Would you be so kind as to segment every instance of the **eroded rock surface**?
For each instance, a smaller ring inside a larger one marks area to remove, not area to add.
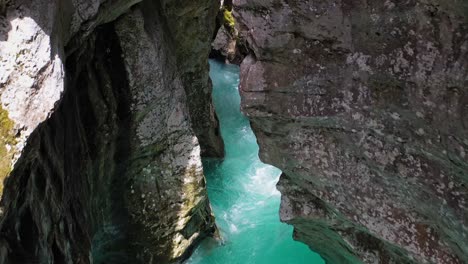
[[[200,239],[214,232],[215,227],[206,193],[201,158],[201,149],[209,156],[221,156],[223,147],[211,99],[211,85],[208,78],[208,56],[212,31],[217,5],[208,0],[192,1],[186,5],[179,1],[78,1],[13,1],[7,5],[5,16],[0,17],[0,54],[1,142],[2,166],[14,167],[12,171],[7,168],[5,186],[1,203],[0,242],[0,263],[167,263],[182,260]]]
[[[468,263],[468,255],[468,22],[466,1],[411,0],[407,1],[299,1],[234,0],[234,10],[240,33],[248,42],[252,53],[241,64],[242,109],[249,117],[259,142],[261,159],[284,171],[277,188],[282,192],[281,219],[295,226],[294,238],[306,243],[331,263]]]

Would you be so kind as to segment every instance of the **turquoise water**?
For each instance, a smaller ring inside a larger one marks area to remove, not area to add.
[[[281,172],[274,167],[262,163],[258,157],[258,146],[248,121],[240,112],[240,98],[237,87],[239,82],[239,67],[232,65],[227,65],[212,61],[210,74],[214,84],[213,97],[216,109],[221,125],[221,131],[225,144],[226,156],[223,161],[215,160],[204,160],[204,165],[209,197],[223,241],[222,245],[213,239],[206,239],[196,250],[192,256],[186,263],[192,264],[324,264],[323,260],[305,245],[292,239],[292,227],[279,221],[280,194],[275,187]]]

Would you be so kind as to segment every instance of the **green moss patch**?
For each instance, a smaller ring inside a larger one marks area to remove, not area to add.
[[[14,125],[13,121],[9,119],[7,111],[3,109],[0,104],[0,197],[3,191],[3,185],[4,179],[8,176],[11,171],[11,161],[13,157],[14,147],[16,143],[16,139],[13,130]]]
[[[225,24],[229,25],[229,27],[234,27],[235,25],[235,20],[232,14],[232,11],[227,10],[229,9],[224,8],[223,12],[223,16]]]
[[[232,34],[234,34],[235,30],[235,19],[233,15],[232,14],[232,10],[229,10],[229,8],[225,6],[224,5],[221,9],[222,14],[223,24],[228,31]]]

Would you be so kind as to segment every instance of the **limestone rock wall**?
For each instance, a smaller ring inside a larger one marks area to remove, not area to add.
[[[242,109],[250,119],[258,140],[262,160],[283,170],[278,187],[282,193],[281,220],[295,226],[294,238],[306,243],[331,263],[468,263],[468,55],[468,7],[466,1],[411,0],[407,1],[355,1],[347,0],[325,1],[280,1],[234,0],[235,15],[241,36],[248,41],[252,53],[241,64],[241,81]]]
[[[183,6],[180,1],[135,1],[12,1],[7,6],[5,16],[0,17],[0,54],[1,142],[2,165],[8,166],[3,175],[6,179],[1,204],[0,229],[0,263],[170,263],[182,260],[200,239],[215,232],[215,227],[206,192],[198,137],[203,138],[202,149],[214,149],[218,151],[205,151],[206,155],[222,155],[222,140],[217,132],[218,124],[211,103],[207,61],[210,44],[203,34],[211,34],[210,14],[217,9],[217,4],[202,0]],[[186,30],[185,25],[190,25],[190,31],[205,32],[188,46],[188,37],[174,33]],[[203,108],[192,108],[191,102],[203,103]],[[192,52],[197,55],[184,57]]]
[[[179,70],[182,74],[182,80],[188,99],[188,105],[194,131],[200,141],[202,156],[219,157],[224,156],[224,146],[219,129],[219,123],[215,113],[211,98],[212,85],[209,76],[209,65],[207,61],[207,55],[210,51],[210,45],[215,26],[215,18],[218,11],[219,2],[210,0],[188,1],[182,0],[162,0],[161,5],[168,28],[169,32],[173,39],[173,48],[177,58],[179,66]]]

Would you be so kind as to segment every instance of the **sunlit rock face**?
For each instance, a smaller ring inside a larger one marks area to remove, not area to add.
[[[282,194],[281,219],[295,226],[295,238],[306,243],[331,263],[468,263],[468,257],[468,53],[468,8],[465,1],[411,1],[281,1],[235,0],[233,9],[241,36],[248,41],[252,53],[241,64],[241,90],[243,111],[248,115],[259,142],[262,160],[279,168],[284,172],[278,186]]]
[[[208,78],[208,54],[212,32],[218,4],[203,0],[183,4],[179,1],[148,1],[133,1],[15,1],[7,5],[5,15],[0,17],[0,135],[1,177],[6,177],[1,204],[0,241],[0,263],[173,263],[185,258],[200,239],[214,232],[215,227],[206,193],[200,152],[210,156],[222,156],[223,147],[211,101],[211,85]]]

